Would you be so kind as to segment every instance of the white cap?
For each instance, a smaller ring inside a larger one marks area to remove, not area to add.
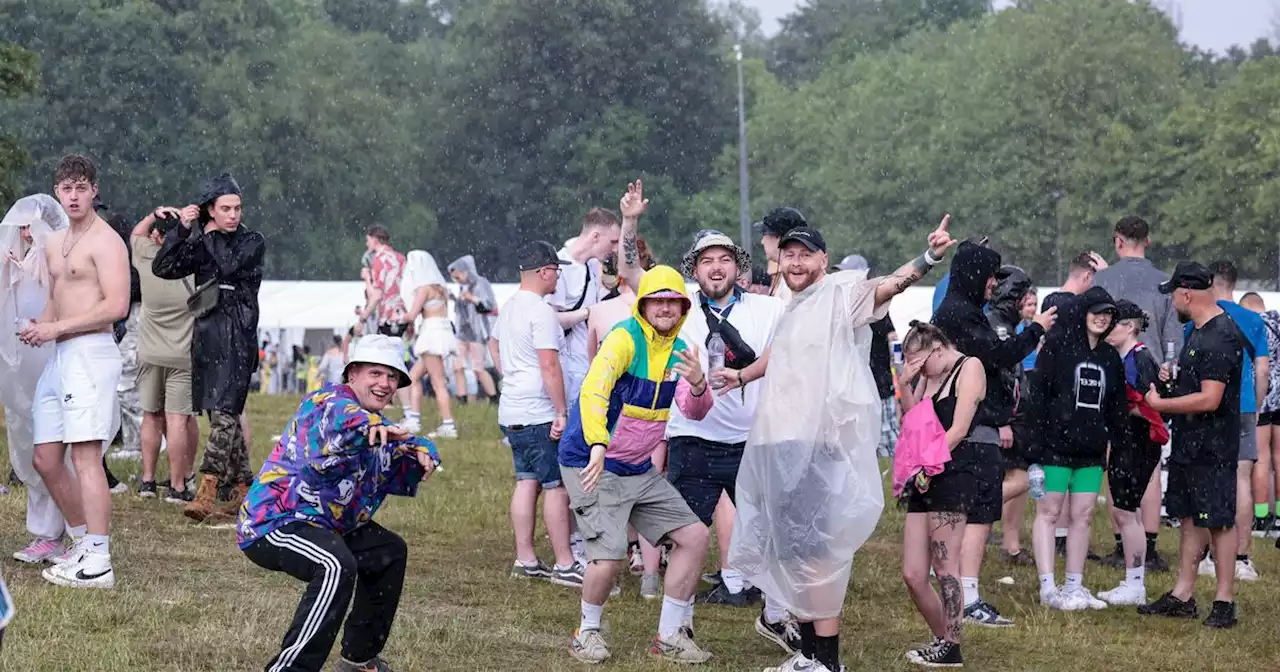
[[[353,344],[347,365],[344,369],[344,375],[351,365],[357,363],[364,363],[384,365],[393,369],[399,373],[399,389],[408,386],[411,381],[404,362],[404,350],[400,339],[378,334],[363,336]]]

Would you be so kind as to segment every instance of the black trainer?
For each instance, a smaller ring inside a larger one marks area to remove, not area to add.
[[[1199,616],[1194,597],[1186,601],[1181,600],[1173,596],[1171,592],[1167,592],[1154,602],[1137,607],[1139,615],[1159,615],[1174,618],[1192,619]]]
[[[701,581],[713,585],[718,585],[722,583],[722,575],[720,569],[713,573],[704,573],[701,577]]]
[[[1099,557],[1095,556],[1088,559],[1095,560],[1105,566],[1116,568],[1125,568],[1125,558],[1122,548],[1117,547],[1114,551],[1106,556]]]
[[[1212,605],[1210,613],[1203,623],[1205,627],[1226,629],[1237,625],[1236,610],[1236,606],[1234,602],[1214,601]]]
[[[179,504],[184,505],[193,501],[194,497],[193,490],[189,488],[181,491],[176,491],[169,487],[168,493],[164,501],[171,504]]]
[[[138,491],[138,496],[141,498],[152,499],[157,497],[157,485],[155,481],[143,481],[140,485]]]
[[[756,620],[754,630],[761,636],[776,644],[789,654],[794,654],[800,651],[802,646],[801,638],[797,623],[789,617],[777,623],[770,623],[765,620],[763,609]]]
[[[928,667],[940,667],[957,668],[964,666],[959,643],[936,640],[934,644],[908,653],[907,660],[912,663]]]
[[[736,593],[730,591],[725,584],[721,583],[712,588],[697,594],[695,598],[695,604],[704,604],[737,607],[748,607],[758,603],[762,599],[760,591],[754,587],[745,589]]]
[[[1145,570],[1149,572],[1170,572],[1170,567],[1158,551],[1153,551],[1146,554],[1145,565]]]
[[[1256,538],[1265,538],[1272,529],[1273,524],[1270,514],[1261,518],[1255,517],[1251,535]]]

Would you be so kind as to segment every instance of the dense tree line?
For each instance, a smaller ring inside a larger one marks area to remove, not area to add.
[[[563,240],[592,205],[614,206],[622,183],[641,174],[654,202],[644,226],[661,257],[672,262],[695,230],[711,226],[737,232],[736,114],[732,43],[745,47],[753,214],[785,202],[802,208],[840,251],[859,251],[882,265],[913,253],[919,230],[950,210],[959,232],[988,234],[1012,258],[1051,283],[1062,260],[1087,247],[1106,248],[1113,219],[1133,211],[1155,222],[1160,260],[1233,256],[1251,277],[1275,277],[1280,163],[1280,59],[1266,41],[1217,56],[1178,44],[1172,23],[1145,3],[1122,0],[1024,0],[1014,9],[992,14],[987,0],[808,0],[768,40],[759,34],[759,19],[737,1],[657,0],[19,0],[0,5],[0,203],[27,191],[48,190],[52,166],[65,151],[83,151],[99,159],[105,201],[129,218],[159,203],[182,204],[210,174],[231,169],[247,189],[248,222],[269,236],[269,278],[353,278],[367,225],[387,225],[400,248],[425,247],[444,260],[472,251],[490,276],[511,280],[513,243],[534,237]]]

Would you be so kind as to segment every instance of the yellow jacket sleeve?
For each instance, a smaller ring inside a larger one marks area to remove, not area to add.
[[[607,425],[607,417],[613,388],[619,378],[630,368],[635,352],[635,347],[630,334],[624,329],[614,329],[606,337],[591,364],[581,388],[579,403],[584,437],[588,446],[609,444],[610,435]]]

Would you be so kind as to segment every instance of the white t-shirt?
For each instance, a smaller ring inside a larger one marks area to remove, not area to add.
[[[592,306],[599,302],[601,294],[599,262],[593,259],[584,264],[574,262],[566,247],[558,251],[559,258],[573,263],[562,266],[555,292],[546,301],[557,311],[562,312]],[[587,325],[585,321],[571,329],[564,341],[564,346],[561,350],[561,362],[566,384],[568,404],[573,405],[589,367],[590,361],[587,355]],[[578,306],[579,297],[583,297],[582,304]]]
[[[545,389],[537,350],[554,350],[563,352],[563,333],[554,310],[541,296],[527,290],[519,290],[503,305],[498,318],[495,336],[498,340],[503,376],[503,388],[499,403],[498,416],[499,424],[505,427],[551,423],[557,413]]]
[[[717,395],[712,410],[702,421],[693,421],[684,417],[676,405],[672,404],[665,436],[690,436],[717,442],[734,444],[746,441],[760,397],[762,384],[750,382],[745,389],[745,397],[738,389],[719,397],[717,390],[708,390]],[[743,292],[730,309],[727,320],[760,358],[771,343],[777,326],[785,308],[784,302],[778,298]],[[709,334],[706,316],[700,305],[701,295],[696,293],[693,297],[694,304],[680,332],[680,337],[687,345],[698,347],[704,373],[708,367],[706,340]]]

